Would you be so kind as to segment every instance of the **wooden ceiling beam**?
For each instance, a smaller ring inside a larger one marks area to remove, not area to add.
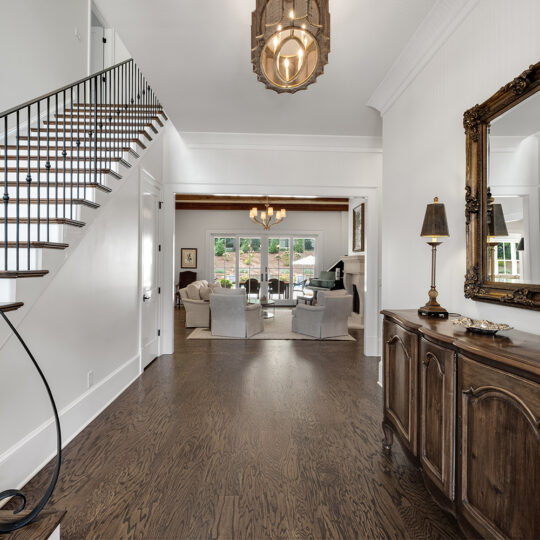
[[[266,197],[217,196],[207,195],[186,195],[176,194],[176,209],[181,210],[236,210],[247,211],[253,207],[256,206],[262,209],[266,201]],[[350,201],[346,198],[325,197],[317,198],[281,197],[272,197],[268,199],[270,204],[276,209],[284,208],[289,211],[325,211],[329,212],[342,211],[348,211]]]

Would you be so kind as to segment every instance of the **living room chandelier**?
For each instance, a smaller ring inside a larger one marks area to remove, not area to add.
[[[255,10],[252,14],[252,58],[253,68],[259,80],[268,88],[280,93],[285,92],[292,93],[304,89],[316,80],[328,62],[328,54],[330,50],[330,18],[328,0],[257,0]]]
[[[267,201],[265,204],[265,210],[260,211],[260,215],[257,207],[251,208],[250,213],[250,219],[264,228],[264,230],[269,230],[272,226],[277,224],[281,222],[286,216],[286,208],[277,211],[274,215],[274,209],[269,203],[267,197]]]

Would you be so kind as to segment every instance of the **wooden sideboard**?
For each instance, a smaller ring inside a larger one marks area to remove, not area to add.
[[[492,336],[474,334],[452,324],[451,320],[431,319],[419,316],[416,310],[385,311],[383,324],[384,450],[390,451],[395,434],[410,457],[421,467],[427,488],[438,503],[456,517],[465,535],[470,537],[540,539],[540,336],[514,331]]]

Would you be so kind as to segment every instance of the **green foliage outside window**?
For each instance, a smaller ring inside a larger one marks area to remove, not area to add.
[[[223,238],[218,238],[216,239],[215,240],[215,244],[214,248],[215,256],[223,256],[225,252],[225,243]]]
[[[270,254],[274,254],[278,253],[279,249],[279,243],[278,239],[271,239],[269,243],[268,251]]]

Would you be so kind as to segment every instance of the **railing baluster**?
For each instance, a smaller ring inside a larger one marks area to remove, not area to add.
[[[69,208],[69,215],[70,219],[73,219],[73,209],[74,183],[73,164],[74,158],[73,154],[74,150],[74,143],[73,120],[73,115],[71,115],[70,122],[70,135],[69,139],[70,143],[70,171],[69,175],[70,179],[70,185]],[[74,102],[73,97],[73,86],[70,89],[70,100],[73,109]]]
[[[39,227],[41,223],[41,101],[37,101],[37,119],[36,123],[37,129],[37,198],[36,221]]]
[[[31,169],[31,148],[30,144],[31,124],[31,104],[27,108],[27,175],[26,179],[27,187],[27,242],[28,246],[27,253],[27,269],[30,270],[30,251],[31,229],[31,184],[32,180]],[[38,240],[39,242],[39,235]]]
[[[63,156],[63,185],[62,192],[63,190],[62,207],[63,211],[62,216],[65,220],[66,216],[66,191],[67,187],[66,184],[67,180],[66,175],[66,163],[67,151],[66,142],[67,120],[64,124],[63,135],[62,158]],[[66,92],[64,89],[63,93],[63,97],[64,109],[66,104]],[[74,104],[71,102],[70,107],[73,112],[74,109]],[[72,114],[70,118],[71,120]]]
[[[47,242],[51,241],[50,240],[50,170],[51,166],[50,161],[50,97],[47,97],[47,139],[46,162],[46,183],[47,181],[46,190],[47,198],[46,221],[46,234]]]
[[[8,271],[8,207],[10,198],[9,195],[8,170],[8,118],[7,114],[4,118],[4,196],[3,194],[4,211],[4,270]]]
[[[56,122],[54,151],[55,159],[55,218],[58,219],[58,173],[59,175],[58,166],[58,156],[59,144],[58,137],[59,115],[58,92],[55,95],[55,100]],[[66,116],[65,115],[65,108],[64,106],[63,123],[63,128],[65,129]],[[39,230],[39,223],[38,228]]]
[[[94,87],[94,181],[97,185],[98,181],[97,173],[98,175],[97,165],[98,151],[97,142],[98,138],[97,125],[97,108],[98,104],[97,93],[98,92],[97,77],[93,77]]]
[[[16,115],[16,136],[17,140],[16,147],[16,247],[16,251],[15,255],[16,261],[16,270],[19,271],[19,247],[20,233],[19,229],[20,211],[20,180],[19,176],[20,170],[19,171],[20,148],[20,112],[21,111],[17,110]]]
[[[77,147],[77,199],[81,198],[80,197],[80,156],[81,134],[81,124],[80,115],[78,111],[77,116],[77,139],[76,143]],[[76,93],[77,95],[77,104],[80,105],[80,92],[79,85],[77,85]]]

